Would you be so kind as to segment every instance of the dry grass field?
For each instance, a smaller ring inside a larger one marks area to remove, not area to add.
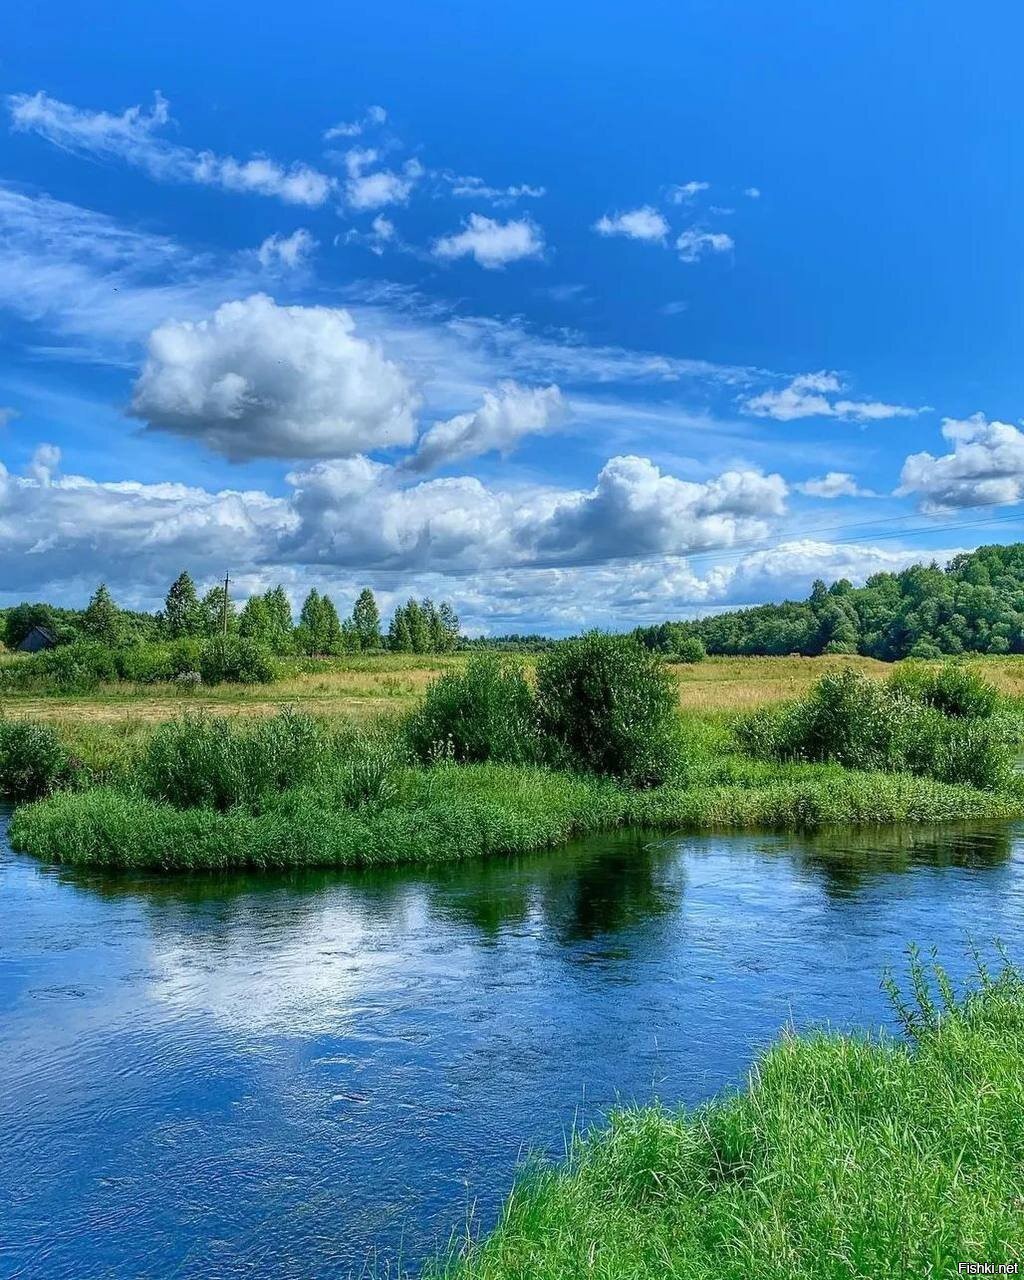
[[[189,711],[234,715],[263,715],[291,705],[318,716],[367,720],[383,714],[402,714],[418,702],[428,684],[444,671],[464,665],[466,654],[443,656],[388,655],[327,659],[314,670],[290,674],[270,685],[249,687],[225,685],[189,693],[169,685],[149,686],[114,685],[83,695],[43,695],[36,693],[9,693],[0,700],[0,713],[66,723],[117,726],[124,732]],[[742,712],[770,702],[801,696],[824,672],[851,665],[871,676],[883,677],[892,667],[869,658],[831,656],[825,657],[712,658],[693,666],[674,666],[681,709],[702,713]],[[1004,692],[1024,699],[1024,656],[973,659],[986,676]],[[521,659],[529,668],[534,658]]]

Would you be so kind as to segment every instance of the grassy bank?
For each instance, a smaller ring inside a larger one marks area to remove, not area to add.
[[[575,1141],[564,1167],[534,1166],[523,1175],[491,1236],[434,1269],[433,1280],[650,1280],[651,1276],[691,1280],[825,1280],[890,1276],[916,1280],[957,1275],[958,1262],[1007,1262],[1020,1259],[1024,1237],[1024,984],[1010,968],[955,1004],[941,970],[934,996],[926,994],[925,973],[917,966],[913,979],[920,998],[905,1013],[908,1041],[837,1035],[786,1036],[753,1068],[746,1090],[687,1113],[654,1108],[616,1112],[606,1129]]]

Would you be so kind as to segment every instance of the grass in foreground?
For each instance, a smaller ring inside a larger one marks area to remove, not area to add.
[[[828,1034],[784,1037],[753,1069],[745,1092],[717,1100],[692,1113],[650,1108],[618,1111],[604,1130],[575,1140],[564,1167],[529,1167],[510,1197],[495,1231],[429,1272],[435,1280],[662,1280],[833,1280],[956,1276],[958,1262],[1010,1262],[1021,1258],[1024,1224],[1024,982],[1009,966],[956,1003],[945,974],[936,968],[937,993],[929,994],[924,968],[913,963],[914,1007],[902,1006],[909,1040]]]

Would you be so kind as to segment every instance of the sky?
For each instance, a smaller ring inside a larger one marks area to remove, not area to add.
[[[230,571],[238,597],[282,582],[297,604],[314,584],[347,609],[363,584],[375,588],[385,611],[410,595],[452,600],[470,634],[617,628],[805,595],[815,577],[852,579],[1024,535],[1023,117],[1012,101],[1024,16],[1014,3],[794,1],[682,0],[623,9],[621,5],[334,4],[142,6],[111,1],[98,6],[25,3],[6,17],[0,68],[0,605],[28,598],[80,606],[103,579],[125,606],[155,608],[182,567],[207,586]]]

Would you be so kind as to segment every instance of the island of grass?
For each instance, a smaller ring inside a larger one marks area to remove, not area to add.
[[[420,706],[399,721],[355,730],[290,711],[251,722],[202,715],[172,720],[111,751],[111,739],[84,761],[49,726],[13,719],[0,721],[0,789],[20,804],[9,828],[14,847],[58,862],[169,870],[428,863],[537,851],[585,834],[627,825],[663,832],[737,828],[775,829],[1015,817],[1024,812],[1024,785],[1012,768],[1022,721],[1013,706],[967,665],[902,665],[883,683],[844,669],[825,676],[805,698],[740,718],[679,716],[674,683],[658,657],[629,637],[592,634],[556,644],[540,657],[533,680],[511,659],[483,653],[436,679]]]

